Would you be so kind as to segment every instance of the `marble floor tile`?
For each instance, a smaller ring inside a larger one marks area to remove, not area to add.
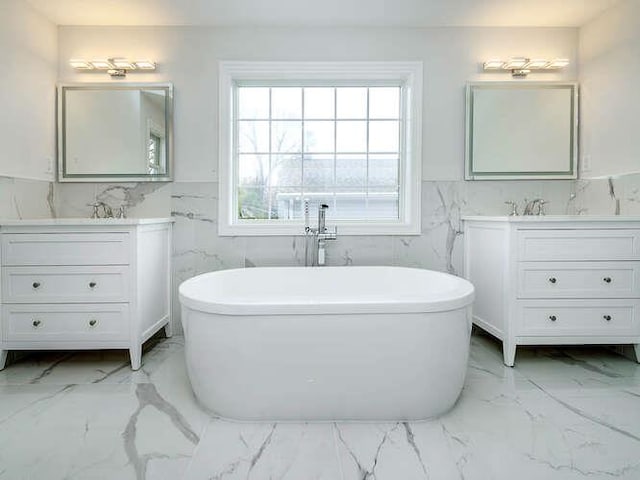
[[[364,423],[242,423],[215,418],[200,408],[190,388],[184,358],[183,338],[154,338],[146,345],[142,368],[137,373],[130,370],[126,351],[84,352],[42,352],[23,355],[0,372],[0,479],[50,479],[197,480],[201,479],[380,480],[442,479],[507,480],[640,479],[640,365],[605,348],[585,347],[519,348],[515,369],[503,366],[500,343],[477,332],[473,335],[465,388],[454,409],[440,417],[422,422]]]
[[[185,478],[196,479],[286,479],[294,480],[302,479],[332,480],[342,478],[336,456],[332,423],[272,423],[252,424],[219,420],[214,420],[208,426]]]
[[[20,352],[21,360],[14,363],[4,370],[0,371],[0,385],[27,385],[44,384],[57,385],[80,384],[117,383],[143,383],[148,382],[148,375],[152,373],[170,357],[183,352],[183,338],[179,337],[169,339],[154,337],[144,345],[144,362],[140,371],[131,371],[129,357],[126,350],[106,350],[30,352],[26,357],[24,352]]]
[[[366,478],[385,479],[401,478],[408,480],[429,478],[420,450],[416,447],[412,424],[404,422],[390,424],[362,424],[336,423],[334,427],[337,433],[338,453],[344,480],[353,480]]]
[[[182,338],[152,339],[145,348],[142,370],[131,372],[127,351],[85,352],[42,352],[31,354],[9,365],[0,375],[0,479],[72,479],[114,479],[181,478],[204,429],[210,419],[197,405],[189,386],[184,363]]]

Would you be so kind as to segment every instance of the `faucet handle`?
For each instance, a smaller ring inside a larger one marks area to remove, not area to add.
[[[518,211],[518,207],[516,202],[510,200],[508,201],[503,202],[511,207],[511,211],[509,214],[509,216],[517,216],[519,215]]]
[[[113,209],[106,203],[102,201],[98,201],[93,205],[92,205],[97,212],[99,212],[98,208],[102,207],[103,217],[98,216],[95,218],[114,218]]]
[[[127,218],[126,215],[126,206],[123,204],[122,204],[116,213],[116,218],[120,218],[122,219]]]
[[[540,198],[535,198],[531,200],[527,200],[525,197],[525,206],[523,211],[523,215],[536,215],[540,208],[540,202],[543,200]]]
[[[86,205],[93,208],[92,214],[90,218],[96,219],[94,218],[100,218],[98,208],[100,207],[100,203],[96,202],[89,204]]]
[[[548,201],[541,199],[540,199],[538,203],[539,206],[537,215],[543,216],[547,214],[546,213],[544,209],[545,205],[545,204],[549,203]]]
[[[106,218],[113,218],[113,211],[111,207],[107,204],[105,202],[101,202],[101,206],[102,206],[105,217]]]

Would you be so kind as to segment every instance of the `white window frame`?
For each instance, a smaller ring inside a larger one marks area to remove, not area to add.
[[[422,125],[422,62],[260,62],[222,61],[219,65],[219,200],[219,236],[299,235],[303,233],[304,220],[240,220],[236,218],[237,208],[235,188],[238,173],[233,158],[233,136],[234,90],[238,84],[249,85],[253,82],[257,85],[273,82],[278,85],[335,85],[338,81],[340,86],[356,85],[360,86],[365,82],[399,82],[402,86],[402,129],[404,133],[400,159],[400,175],[399,220],[332,220],[330,226],[337,225],[339,235],[420,235],[421,175],[422,158],[421,149]]]

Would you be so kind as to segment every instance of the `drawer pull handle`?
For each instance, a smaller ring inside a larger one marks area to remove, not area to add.
[[[93,326],[97,325],[98,321],[96,319],[92,319],[89,321],[89,325],[92,327],[95,327]]]
[[[603,318],[607,321],[611,321],[612,318],[611,315],[604,315]]]
[[[97,283],[92,281],[92,282],[89,283],[89,287],[93,289],[94,288],[97,286]]]
[[[608,284],[612,282],[612,279],[609,277],[605,277],[604,276],[603,281]]]
[[[39,320],[33,320],[32,324],[34,328],[38,328],[41,324],[41,321]]]
[[[549,319],[553,322],[554,322],[558,319],[557,318],[555,315],[551,315],[550,317],[549,315]]]
[[[34,282],[33,281],[32,286],[34,289],[38,289],[41,285],[41,283],[39,282]]]
[[[555,284],[557,281],[558,280],[554,277],[550,277],[548,280],[550,283]]]

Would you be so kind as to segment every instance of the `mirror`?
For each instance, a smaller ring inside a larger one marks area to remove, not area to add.
[[[58,180],[62,182],[171,181],[172,171],[171,151],[172,147],[172,114],[173,90],[170,84],[71,84],[58,86]]]
[[[471,83],[467,85],[466,120],[466,137],[465,180],[524,179],[577,179],[577,83],[536,82],[491,82]]]

